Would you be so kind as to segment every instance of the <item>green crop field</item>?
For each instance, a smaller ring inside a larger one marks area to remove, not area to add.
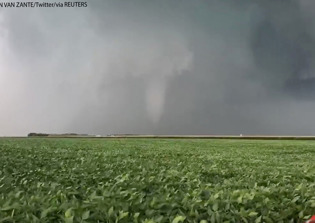
[[[1,138],[0,143],[0,222],[151,222],[199,222],[302,222],[315,213],[315,141],[290,140],[241,140],[173,139],[63,139],[31,138],[19,139]]]

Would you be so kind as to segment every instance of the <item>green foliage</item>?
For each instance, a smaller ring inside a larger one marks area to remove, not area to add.
[[[123,222],[148,223],[171,222],[175,223],[186,222],[197,223],[232,222],[301,222],[315,213],[315,141],[208,140],[114,139],[51,139],[47,138],[9,139],[2,138],[0,144],[0,222],[103,222],[110,223]]]

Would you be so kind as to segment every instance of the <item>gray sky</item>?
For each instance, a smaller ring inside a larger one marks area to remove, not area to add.
[[[87,8],[0,8],[0,135],[25,135],[30,132],[62,133],[67,132],[98,134],[124,133],[145,134],[252,134],[315,135],[315,0],[266,0],[262,1],[242,0],[208,0],[112,0],[94,1],[90,0]]]

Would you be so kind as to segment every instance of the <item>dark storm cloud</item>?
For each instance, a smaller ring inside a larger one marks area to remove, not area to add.
[[[25,134],[31,131],[44,132],[75,132],[100,134],[119,133],[170,134],[315,134],[315,130],[312,111],[315,107],[314,42],[315,38],[313,0],[270,1],[251,1],[247,0],[233,1],[138,1],[119,1],[88,1],[88,8],[0,9],[0,109],[1,135]]]

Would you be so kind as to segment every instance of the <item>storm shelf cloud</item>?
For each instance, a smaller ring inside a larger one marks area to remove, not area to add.
[[[169,0],[126,0],[87,1],[87,7],[61,8],[0,8],[0,135],[25,135],[30,132],[41,132],[56,133],[71,132],[95,134],[127,133],[140,134],[249,134],[315,135],[315,28],[315,2],[311,0],[273,0],[257,1],[245,0],[211,1]]]

